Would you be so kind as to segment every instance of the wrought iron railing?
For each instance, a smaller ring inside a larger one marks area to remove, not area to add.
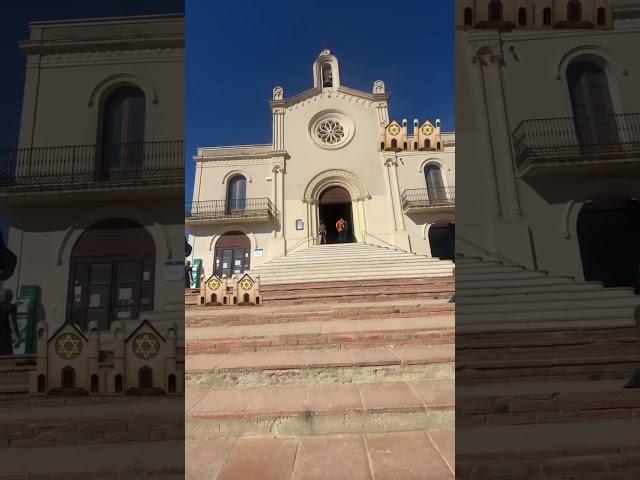
[[[89,184],[99,182],[138,181],[139,180],[168,180],[184,182],[184,140],[133,143],[124,143],[23,148],[6,150],[0,150],[0,187],[21,187],[54,185],[59,186]]]
[[[410,189],[404,190],[401,197],[403,210],[419,208],[432,208],[446,206],[451,206],[455,205],[455,187],[452,186],[433,189],[426,188],[414,189]]]
[[[623,158],[640,155],[640,113],[584,117],[569,117],[525,120],[514,130],[513,135],[516,166],[521,167],[525,162],[534,163],[552,160],[561,163],[567,163],[577,160]]]
[[[227,219],[260,218],[275,217],[275,207],[269,198],[247,198],[245,199],[236,199],[230,202],[226,200],[216,200],[189,202],[185,203],[185,218],[188,220],[206,220]]]

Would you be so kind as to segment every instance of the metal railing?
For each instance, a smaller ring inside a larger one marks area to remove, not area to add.
[[[108,182],[150,180],[168,180],[184,182],[184,140],[147,142],[40,147],[0,150],[0,187],[21,187],[54,185],[59,186],[89,184],[99,182]]]
[[[255,198],[237,199],[231,202],[224,200],[216,200],[189,202],[185,203],[185,218],[188,220],[204,220],[227,219],[255,218],[262,217],[275,217],[275,207],[269,198]]]
[[[455,205],[455,186],[451,186],[435,189],[422,188],[418,189],[410,189],[404,190],[401,196],[402,206],[403,210],[419,208],[430,208]]]
[[[555,118],[523,120],[514,131],[513,135],[516,166],[521,167],[527,160],[531,163],[549,160],[567,163],[575,160],[621,158],[640,155],[640,113],[617,115]]]

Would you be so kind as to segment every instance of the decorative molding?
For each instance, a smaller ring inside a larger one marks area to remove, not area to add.
[[[330,186],[340,186],[344,188],[350,193],[352,200],[365,199],[370,199],[371,196],[365,186],[356,175],[348,171],[340,169],[332,169],[320,173],[311,180],[305,189],[303,198],[303,202],[308,203],[319,200],[319,196],[324,189]]]
[[[157,90],[153,84],[149,80],[133,74],[125,73],[118,73],[107,77],[94,86],[89,96],[87,105],[91,108],[96,104],[96,98],[102,97],[106,92],[118,86],[125,84],[133,85],[139,88],[144,92],[146,97],[151,100],[152,104],[157,105],[159,101]]]

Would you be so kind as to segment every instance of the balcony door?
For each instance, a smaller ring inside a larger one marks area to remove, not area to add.
[[[240,275],[250,269],[250,261],[251,243],[248,237],[243,232],[237,231],[232,231],[224,234],[217,240],[214,252],[214,270],[217,276],[227,275],[228,278],[235,274]]]
[[[606,72],[597,64],[587,61],[572,63],[567,70],[567,76],[577,138],[580,146],[588,152],[590,146],[599,146],[608,145],[614,148],[619,144],[619,140]]]
[[[228,180],[227,195],[227,204],[226,208],[228,213],[239,212],[246,210],[246,178],[241,175],[237,175]]]
[[[135,170],[142,166],[144,155],[145,127],[145,97],[143,92],[134,86],[124,86],[113,91],[105,100],[103,110],[101,147],[102,161],[102,168],[104,172]]]
[[[430,204],[438,204],[446,201],[446,193],[440,167],[436,165],[430,164],[425,166],[424,172],[427,189],[427,193]]]

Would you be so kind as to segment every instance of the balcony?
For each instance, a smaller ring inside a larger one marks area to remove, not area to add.
[[[516,169],[519,177],[557,174],[597,174],[613,172],[628,173],[637,173],[640,169],[640,114],[622,114],[607,116],[574,118],[570,117],[529,120],[522,121],[513,133]]]
[[[408,189],[403,192],[401,197],[403,213],[423,213],[450,212],[454,210],[455,202],[455,187],[451,186],[434,190],[430,190],[426,188],[414,189]]]
[[[268,222],[275,218],[276,212],[274,205],[269,198],[249,198],[237,200],[230,206],[226,200],[216,200],[189,202],[185,203],[185,223],[190,224],[213,224],[236,223],[260,223]]]
[[[184,182],[184,142],[180,140],[102,145],[82,145],[26,148],[7,150],[0,150],[0,195],[5,196],[16,194],[64,192],[134,189],[171,186],[183,188]]]

